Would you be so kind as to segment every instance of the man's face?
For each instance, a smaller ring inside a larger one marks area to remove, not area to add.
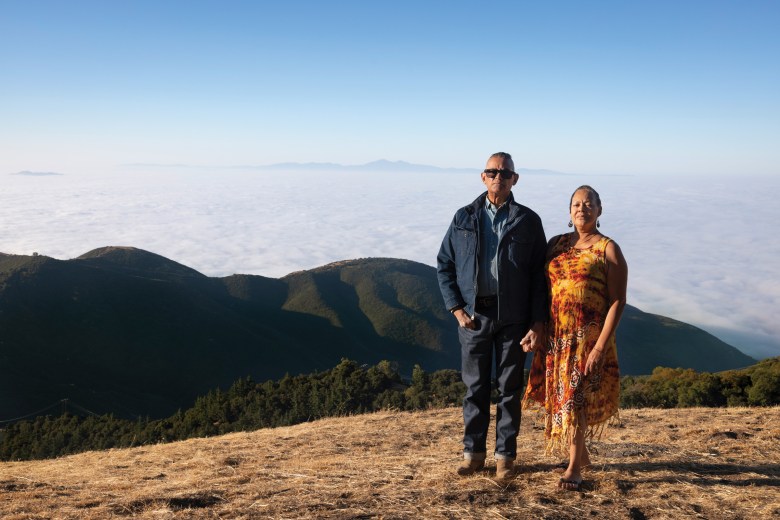
[[[499,199],[502,201],[506,199],[511,191],[512,188],[516,183],[518,179],[518,174],[513,174],[510,179],[504,179],[500,174],[496,174],[492,179],[483,171],[481,175],[482,180],[487,188],[489,196],[491,200]],[[484,170],[507,170],[514,171],[514,165],[512,160],[502,157],[491,157],[488,161]]]

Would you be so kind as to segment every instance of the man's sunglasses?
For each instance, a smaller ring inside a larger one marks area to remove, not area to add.
[[[507,180],[511,179],[516,173],[514,171],[507,169],[486,169],[482,172],[490,179],[494,179],[498,174],[502,179]]]

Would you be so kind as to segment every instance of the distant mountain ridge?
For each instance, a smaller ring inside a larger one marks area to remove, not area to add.
[[[186,266],[156,254],[130,247],[105,247],[65,261],[43,256],[0,255],[0,420],[27,413],[67,397],[97,413],[113,412],[121,416],[147,415],[161,417],[190,406],[194,398],[246,376],[262,380],[332,368],[344,357],[371,364],[386,359],[397,363],[405,374],[417,363],[427,370],[460,367],[460,352],[454,320],[443,307],[433,267],[405,260],[378,258],[342,261],[278,278],[240,274],[212,279]],[[623,374],[646,374],[659,365],[715,371],[749,366],[756,361],[698,328],[671,319],[645,313],[629,306],[617,334],[621,367]]]
[[[383,159],[357,165],[347,165],[336,163],[324,163],[312,162],[304,163],[290,162],[278,163],[261,166],[256,166],[257,169],[278,170],[320,170],[333,171],[337,170],[362,171],[406,171],[429,172],[473,172],[475,169],[465,168],[445,168],[429,165],[416,164],[403,161],[390,161]]]
[[[430,165],[412,163],[400,160],[394,161],[381,159],[361,164],[345,164],[329,162],[285,162],[262,165],[251,164],[233,165],[213,165],[209,166],[177,163],[164,164],[152,163],[130,163],[122,166],[136,168],[189,169],[220,169],[274,171],[312,171],[335,172],[404,172],[427,173],[477,173],[481,172],[481,167],[441,167]],[[546,169],[515,168],[518,174],[525,175],[568,175],[570,174]]]
[[[472,173],[479,172],[480,168],[444,167],[411,163],[404,161],[392,161],[381,159],[358,165],[347,165],[336,163],[321,163],[313,162],[305,163],[287,162],[261,166],[251,166],[250,168],[266,170],[303,170],[336,171],[375,171],[379,172],[402,171],[409,171],[425,173]],[[517,172],[521,174],[527,174],[566,175],[562,173],[544,169],[532,169],[518,168]]]

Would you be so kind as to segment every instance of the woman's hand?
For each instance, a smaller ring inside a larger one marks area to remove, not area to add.
[[[604,358],[603,345],[597,343],[593,350],[590,353],[586,361],[584,372],[584,376],[588,376],[593,372],[600,368]]]

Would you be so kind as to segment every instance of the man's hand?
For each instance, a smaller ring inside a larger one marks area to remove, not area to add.
[[[461,308],[452,312],[458,322],[460,327],[473,330],[477,328],[475,321]]]
[[[544,325],[542,322],[536,322],[529,330],[520,342],[520,345],[524,352],[534,352],[542,347]]]

